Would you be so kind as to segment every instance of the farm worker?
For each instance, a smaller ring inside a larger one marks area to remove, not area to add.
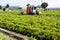
[[[7,10],[5,9],[7,8],[3,8],[3,11]]]
[[[33,14],[36,14],[36,7],[34,7],[33,12]]]
[[[22,14],[24,14],[24,10],[22,8],[20,14],[24,15]]]
[[[27,10],[27,14],[30,14],[30,4],[28,4],[27,7],[26,12]]]
[[[34,6],[35,5],[31,5],[30,10],[31,14],[35,14],[33,12]]]
[[[39,15],[39,8],[36,8],[36,14]]]
[[[9,11],[9,8],[6,8],[6,11]]]

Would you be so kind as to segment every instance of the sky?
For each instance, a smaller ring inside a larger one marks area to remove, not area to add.
[[[30,3],[29,4],[37,6],[37,5],[41,5],[42,2],[47,2],[48,4],[48,8],[56,8],[54,7],[60,8],[60,0],[41,0],[43,1],[39,0],[0,0],[0,5],[4,5],[4,7],[7,3],[8,4],[11,6],[15,6],[26,7],[26,4]]]

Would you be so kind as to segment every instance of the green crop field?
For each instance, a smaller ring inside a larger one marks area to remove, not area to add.
[[[14,40],[12,38],[0,32],[0,40]]]
[[[38,40],[60,40],[60,11],[59,10],[57,11],[58,10],[46,11],[40,11],[43,12],[39,15],[25,15],[27,14],[23,15],[20,15],[20,11],[18,10],[14,10],[16,11],[4,12],[0,12],[0,27],[3,28],[13,31],[26,35],[31,37],[31,36],[37,39]]]

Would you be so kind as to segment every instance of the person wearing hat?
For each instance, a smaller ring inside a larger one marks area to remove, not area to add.
[[[30,4],[28,4],[27,7],[26,12],[27,10],[27,14],[30,14]]]

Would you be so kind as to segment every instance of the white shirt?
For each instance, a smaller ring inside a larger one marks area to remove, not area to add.
[[[36,13],[36,10],[33,10],[33,13]]]

